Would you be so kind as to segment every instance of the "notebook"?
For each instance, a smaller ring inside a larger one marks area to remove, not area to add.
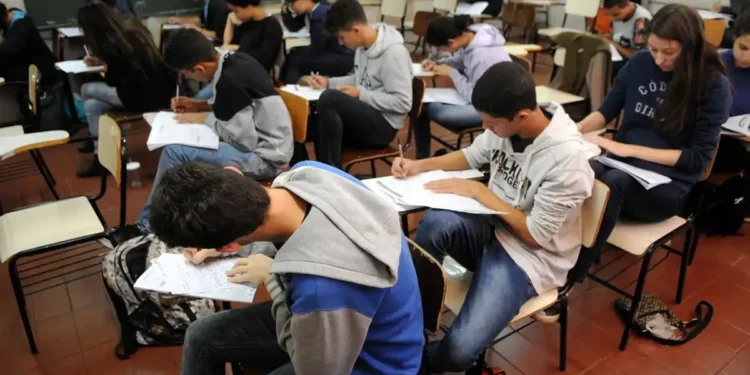
[[[83,60],[69,60],[55,63],[56,68],[59,70],[69,74],[94,73],[104,72],[105,70],[104,66],[87,66]]]
[[[723,129],[731,132],[735,133],[740,136],[750,136],[750,115],[742,115],[740,116],[734,116],[729,118],[726,123],[722,125]]]
[[[150,151],[172,144],[177,144],[209,149],[218,149],[219,143],[219,136],[210,128],[204,124],[179,124],[174,118],[175,114],[171,112],[159,112],[151,124],[151,131],[147,142],[147,146]]]

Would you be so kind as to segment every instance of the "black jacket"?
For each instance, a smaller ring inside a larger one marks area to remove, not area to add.
[[[220,42],[223,40],[223,34],[225,29],[228,16],[231,12],[227,5],[225,0],[208,0],[207,12],[201,12],[201,22],[206,29],[216,33],[216,40]]]
[[[339,44],[337,37],[334,35],[330,35],[325,31],[323,26],[326,15],[331,6],[330,4],[324,2],[320,2],[315,10],[310,14],[293,17],[292,14],[286,11],[282,11],[282,20],[286,28],[290,31],[294,32],[298,31],[306,26],[306,18],[309,23],[309,29],[311,42],[310,46],[314,54],[336,54],[353,57],[354,51],[347,48]]]
[[[239,45],[238,51],[245,53],[253,57],[269,72],[273,68],[282,44],[282,39],[283,33],[280,23],[273,17],[270,16],[258,21],[252,20],[246,21],[235,27],[234,38],[230,44]]]
[[[0,46],[0,76],[7,81],[28,81],[28,66],[34,63],[41,72],[43,85],[51,85],[59,81],[55,66],[56,59],[45,43],[31,18],[18,9],[13,8],[9,12],[17,12],[18,18],[3,31],[4,39]]]

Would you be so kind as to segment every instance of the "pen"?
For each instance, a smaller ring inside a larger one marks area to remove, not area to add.
[[[86,45],[82,46],[84,47],[85,52],[87,56],[91,56],[90,52]]]
[[[403,167],[403,162],[404,158],[403,151],[403,146],[401,142],[400,136],[397,136],[399,153],[400,159],[401,167]]]

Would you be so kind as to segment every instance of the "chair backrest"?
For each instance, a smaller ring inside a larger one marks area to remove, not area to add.
[[[162,38],[163,32],[163,25],[167,19],[156,17],[149,17],[146,21],[146,27],[150,33],[157,49],[157,50],[161,51]]]
[[[585,17],[592,18],[596,17],[600,4],[600,0],[567,0],[565,4],[565,13],[571,15],[575,15]]]
[[[36,118],[38,111],[38,86],[40,82],[41,78],[40,73],[37,67],[33,64],[29,66],[28,72],[29,74],[28,82],[29,108],[32,114],[32,116]]]
[[[122,168],[123,164],[122,145],[122,139],[120,127],[113,118],[107,115],[102,115],[99,119],[98,154],[98,158],[101,165],[109,171],[113,176],[117,185],[120,186],[123,172]],[[126,187],[120,187],[123,189]]]
[[[587,92],[585,93],[588,100],[589,108],[597,109],[602,105],[610,87],[613,67],[611,53],[600,52],[594,55],[589,62],[589,66],[585,76]]]
[[[512,61],[522,66],[527,72],[531,72],[531,65],[530,63],[526,58],[520,57],[514,55],[510,55]]]
[[[397,18],[401,19],[405,17],[406,13],[407,5],[407,0],[383,0],[381,4],[381,16]]]
[[[704,27],[704,37],[708,42],[716,47],[720,47],[726,28],[726,24],[724,20],[720,19],[703,19]]]
[[[509,25],[526,29],[532,29],[536,27],[536,7],[529,4],[507,2],[503,7],[503,10],[501,15],[501,19],[504,25]]]
[[[424,80],[415,76],[412,80],[412,106],[408,116],[414,121],[421,115],[423,104],[423,98],[425,93],[426,87]]]
[[[293,132],[293,137],[296,142],[303,143],[305,142],[307,135],[307,126],[309,114],[309,103],[302,97],[277,89],[288,110],[291,117]]]
[[[436,10],[440,11],[444,11],[450,13],[454,12],[456,8],[458,0],[433,0],[433,8]]]
[[[441,264],[427,252],[414,242],[407,238],[418,281],[422,303],[423,311],[424,328],[427,333],[432,334],[436,333],[440,329],[442,318],[442,310],[444,303],[447,290],[447,276]]]
[[[595,180],[591,196],[584,201],[582,209],[582,245],[588,248],[592,247],[598,235],[610,194],[610,188],[599,180]]]
[[[611,54],[609,43],[602,38],[594,34],[573,32],[562,32],[552,38],[558,47],[555,56],[556,66],[560,55],[564,59],[564,63],[558,73],[553,79],[549,86],[568,93],[581,96],[589,96],[585,91],[587,78],[586,76],[595,57],[601,54],[606,55],[605,59],[611,59]],[[564,48],[564,52],[560,51]]]
[[[431,21],[440,16],[440,14],[432,12],[423,11],[419,11],[415,13],[414,19],[414,23],[412,28],[412,32],[419,37],[425,37],[427,29]]]

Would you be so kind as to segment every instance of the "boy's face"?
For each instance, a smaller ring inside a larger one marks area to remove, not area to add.
[[[350,49],[355,49],[363,45],[363,40],[362,36],[363,30],[363,25],[353,25],[350,30],[340,30],[337,34],[339,44],[344,46]]]
[[[625,19],[628,15],[628,3],[622,6],[614,6],[611,8],[605,9],[605,13],[614,21],[621,21]]]
[[[519,134],[527,117],[528,119],[529,111],[527,110],[522,110],[517,113],[512,120],[500,117],[494,117],[482,111],[477,111],[482,120],[483,128],[489,130],[499,137],[504,138],[510,137]]]
[[[290,6],[293,12],[299,15],[302,14],[306,14],[311,12],[314,6],[314,2],[310,0],[292,0]]]
[[[180,74],[189,79],[195,80],[199,82],[208,83],[213,77],[213,76],[207,66],[203,63],[199,63],[191,70],[181,70]]]
[[[241,7],[230,4],[227,4],[230,10],[235,13],[235,14],[240,21],[244,22],[252,18],[253,9],[254,7],[253,6]]]

